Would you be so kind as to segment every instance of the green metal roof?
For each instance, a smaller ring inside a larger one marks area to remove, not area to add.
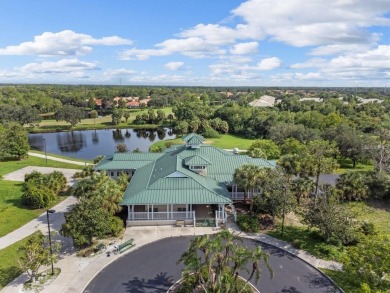
[[[184,161],[185,165],[189,166],[190,165],[211,165],[211,162],[207,158],[197,155],[189,157],[188,157],[184,159]]]
[[[95,170],[122,170],[137,169],[125,192],[121,205],[160,204],[226,204],[232,202],[226,186],[233,184],[233,175],[235,170],[244,164],[252,164],[263,167],[275,168],[274,162],[242,155],[236,155],[209,145],[202,144],[204,137],[194,134],[190,134],[182,138],[187,142],[192,140],[200,142],[198,149],[185,145],[172,147],[164,153],[117,153],[107,156],[96,165]],[[207,165],[207,174],[202,175],[188,169],[188,165]]]
[[[106,156],[94,167],[94,170],[100,171],[121,170],[136,170],[156,160],[164,154],[161,153],[115,153],[114,155]]]
[[[186,141],[186,144],[189,145],[199,145],[203,144],[203,140],[200,138],[195,136]]]
[[[174,153],[168,153],[156,160],[154,164],[150,164],[137,170],[124,194],[124,198],[121,205],[144,204],[165,204],[169,203],[174,204],[216,204],[220,203],[226,204],[231,203],[230,196],[225,185],[210,178],[198,174],[187,169],[183,164],[183,160]]]
[[[194,138],[195,138],[202,143],[205,139],[204,137],[198,134],[193,133],[189,133],[191,134],[188,134],[182,137],[182,140],[186,142],[188,142]]]

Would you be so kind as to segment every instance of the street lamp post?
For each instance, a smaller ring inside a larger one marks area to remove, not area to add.
[[[48,231],[49,239],[50,253],[51,261],[52,275],[54,275],[54,271],[52,255],[53,255],[51,239],[50,226],[49,218],[49,214],[51,214],[55,213],[55,210],[47,210],[47,217]]]
[[[282,217],[282,224],[281,237],[283,237],[284,231],[285,214],[285,209],[287,193],[287,188],[284,184],[282,187],[284,190],[283,206]]]
[[[47,157],[46,146],[46,142],[45,138],[42,138],[42,139],[44,142],[44,149],[45,155],[46,165],[47,167]]]

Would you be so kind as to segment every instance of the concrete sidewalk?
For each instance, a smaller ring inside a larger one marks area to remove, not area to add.
[[[55,157],[48,155],[36,153],[30,152],[28,152],[29,157],[30,156],[33,156],[43,158],[47,158],[48,160],[52,160],[62,162],[69,163],[77,165],[87,166],[88,165],[93,165],[90,163],[88,163],[76,161],[65,159]]]
[[[38,230],[40,230],[45,234],[48,230],[47,224],[46,211],[37,218],[33,220],[16,230],[0,238],[0,249],[5,248],[22,239],[28,236]],[[57,212],[49,215],[50,219],[50,226],[53,231],[58,231],[64,221],[64,213],[69,211],[77,201],[76,197],[70,196],[63,201],[52,208]]]

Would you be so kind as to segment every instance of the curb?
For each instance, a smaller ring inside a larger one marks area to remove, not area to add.
[[[328,276],[323,272],[313,265],[304,259],[296,255],[295,255],[284,249],[268,243],[256,239],[257,236],[252,236],[245,233],[245,235],[237,235],[240,237],[246,238],[263,244],[268,245],[283,251],[284,252],[303,261],[305,263],[317,271],[323,276],[331,282],[341,293],[345,293],[343,289],[342,289]],[[193,237],[193,235],[181,235],[177,236],[170,236],[162,237],[153,241],[150,241],[141,245],[137,246],[137,245],[132,249],[129,250],[114,258],[109,262],[101,268],[94,274],[89,278],[88,283],[84,286],[80,292],[84,292],[87,287],[96,276],[106,267],[121,257],[127,254],[145,246],[157,241],[168,238],[185,237]],[[219,231],[215,231],[216,234]],[[195,235],[198,236],[200,235]],[[176,281],[175,284],[177,283]]]
[[[117,257],[112,259],[106,264],[102,267],[94,274],[89,278],[88,283],[84,285],[84,286],[80,292],[84,292],[87,287],[91,282],[102,270],[115,261],[121,257],[127,254],[137,250],[145,246],[157,241],[168,238],[185,237],[189,237],[200,236],[198,235],[185,235],[173,236],[169,235],[169,236],[162,237],[158,239],[144,243],[144,244],[139,245],[135,244],[137,245],[131,249],[128,250],[121,254],[117,255]],[[215,231],[216,234],[219,231]],[[199,234],[202,235],[204,234]]]
[[[247,236],[242,236],[248,239],[250,239],[263,244],[268,245],[281,250],[286,253],[301,260],[311,267],[313,268],[330,281],[340,292],[345,293],[344,290],[327,275],[318,268],[303,258],[299,257],[299,256],[292,253],[284,249],[272,244],[267,243],[255,238],[251,238],[253,237],[257,237],[255,236],[245,235]]]

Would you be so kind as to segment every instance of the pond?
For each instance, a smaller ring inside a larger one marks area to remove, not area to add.
[[[114,153],[118,144],[126,144],[128,151],[132,152],[137,148],[144,152],[148,152],[150,145],[158,141],[176,138],[171,129],[165,128],[149,130],[145,129],[128,129],[116,129],[92,130],[64,132],[29,134],[29,141],[31,148],[41,151],[45,151],[45,144],[47,153],[57,154],[76,158],[92,160],[99,155],[105,155]]]

